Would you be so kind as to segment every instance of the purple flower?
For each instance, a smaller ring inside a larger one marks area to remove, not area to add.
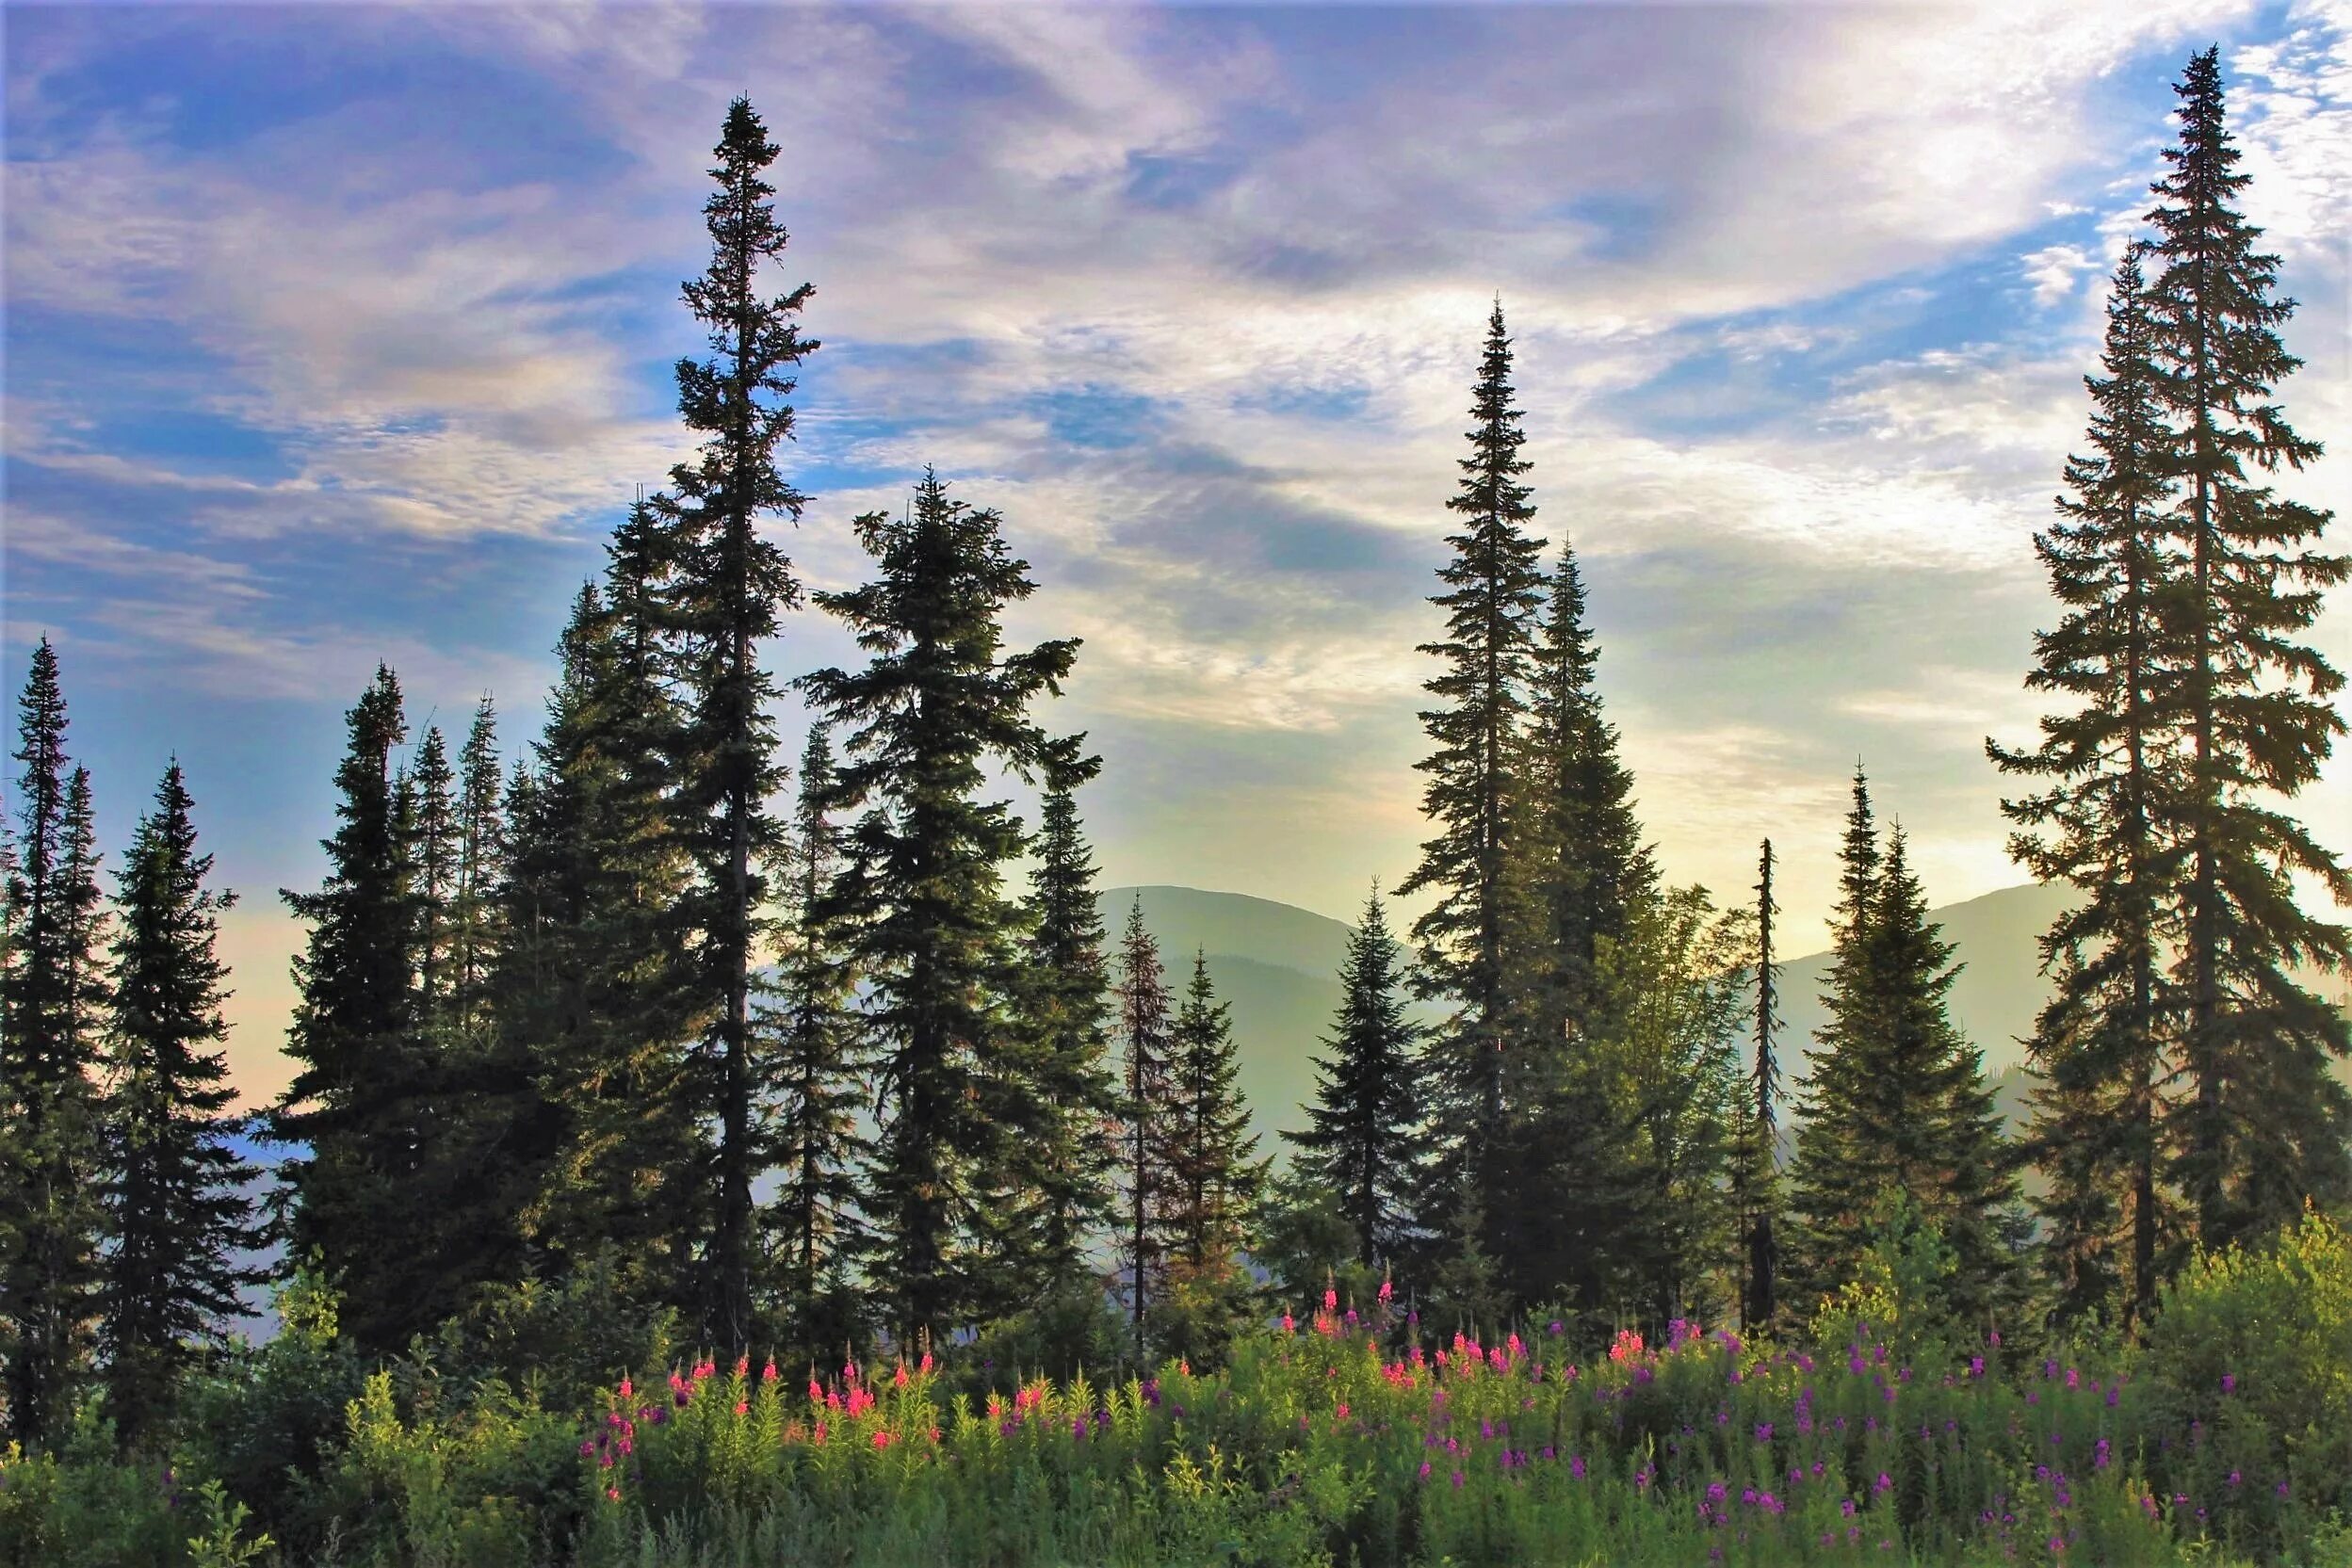
[[[2234,1374],[2225,1374],[2221,1381],[2221,1388],[2224,1395],[2233,1394],[2236,1384]]]

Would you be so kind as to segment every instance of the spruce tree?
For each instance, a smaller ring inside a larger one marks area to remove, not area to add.
[[[1552,575],[1535,658],[1525,765],[1530,829],[1521,847],[1533,865],[1527,878],[1539,910],[1529,983],[1538,991],[1535,1034],[1552,1043],[1594,1026],[1598,944],[1624,931],[1632,903],[1655,890],[1657,872],[1633,811],[1630,774],[1617,755],[1618,732],[1606,720],[1595,682],[1599,652],[1585,619],[1585,595],[1573,545],[1564,544],[1558,568]]]
[[[1049,742],[1027,712],[1041,694],[1057,694],[1075,659],[1076,641],[1049,641],[1017,654],[1002,650],[1001,612],[1035,588],[1002,539],[998,513],[949,499],[936,474],[927,473],[905,518],[868,513],[855,526],[880,574],[871,583],[817,600],[848,623],[871,661],[861,671],[821,670],[803,678],[813,705],[847,737],[831,803],[864,812],[850,829],[846,863],[825,913],[854,929],[853,962],[869,990],[866,1014],[878,1050],[884,1116],[868,1211],[876,1226],[889,1325],[902,1344],[970,1319],[989,1285],[970,1266],[975,1194],[1000,1187],[1008,1153],[994,1127],[1036,1124],[1035,1089],[1008,1082],[998,1059],[1017,1049],[1017,910],[1002,892],[1003,866],[1027,848],[1022,827],[1005,803],[979,800],[987,761],[1028,774],[1045,765]]]
[[[1398,972],[1399,948],[1387,926],[1385,907],[1375,884],[1367,900],[1361,924],[1351,935],[1339,979],[1343,998],[1331,1033],[1322,1043],[1328,1054],[1313,1058],[1318,1089],[1306,1131],[1282,1135],[1299,1148],[1295,1168],[1334,1191],[1354,1238],[1357,1261],[1367,1267],[1396,1262],[1409,1240],[1423,1114],[1417,1082],[1420,1029],[1406,1018]]]
[[[449,913],[450,1013],[457,1036],[483,1049],[493,1026],[491,980],[500,939],[498,899],[505,874],[507,845],[502,801],[503,783],[497,749],[495,713],[491,697],[481,697],[460,755],[458,814],[459,850],[456,883]]]
[[[592,584],[582,588],[560,644],[561,667],[531,771],[519,770],[506,802],[511,857],[498,917],[506,933],[493,974],[499,1008],[498,1042],[511,1103],[515,1177],[526,1185],[518,1220],[543,1272],[561,1276],[613,1258],[633,1307],[700,1310],[697,1247],[707,1232],[707,1097],[698,1097],[691,1056],[713,1010],[698,997],[683,922],[690,868],[672,801],[668,752],[676,712],[656,671],[657,639],[640,633],[643,601],[628,586],[616,547],[615,599],[640,613],[613,608]]]
[[[1246,1103],[1238,1087],[1238,1049],[1231,1036],[1229,1006],[1217,999],[1203,952],[1196,952],[1194,967],[1169,1035],[1170,1205],[1166,1219],[1169,1281],[1161,1334],[1168,1349],[1180,1355],[1217,1353],[1248,1318],[1249,1279],[1240,1255],[1250,1240],[1248,1222],[1264,1185],[1269,1162],[1258,1158]]]
[[[822,724],[811,727],[802,763],[800,791],[784,878],[783,952],[775,985],[774,1017],[767,1022],[776,1041],[771,1161],[783,1178],[764,1215],[782,1346],[796,1358],[816,1355],[863,1338],[851,1282],[868,1240],[856,1204],[871,1149],[859,1124],[861,1023],[851,1005],[853,981],[845,931],[826,914],[842,859],[841,834],[826,809],[835,781],[829,735]]]
[[[2308,466],[2322,448],[2291,429],[2273,394],[2298,364],[2277,334],[2295,305],[2276,294],[2278,258],[2255,249],[2261,234],[2233,205],[2248,180],[2227,127],[2217,47],[2193,57],[2177,89],[2179,135],[2150,213],[2158,274],[2149,288],[2149,334],[2165,428],[2161,472],[2178,490],[2165,533],[2185,561],[2185,587],[2159,610],[2160,676],[2149,703],[2152,720],[2183,737],[2189,781],[2164,825],[2186,853],[2175,982],[2181,993],[2181,1059],[2192,1089],[2171,1119],[2179,1180],[2205,1247],[2268,1235],[2312,1200],[2334,1204],[2352,1196],[2352,1095],[2328,1066],[2352,1049],[2344,1017],[2294,978],[2296,965],[2352,966],[2352,931],[2299,909],[2290,878],[2305,874],[2341,903],[2352,902],[2352,876],[2279,802],[2314,782],[2345,721],[2331,701],[2344,679],[2303,637],[2320,615],[2325,590],[2352,576],[2352,558],[2316,551],[2330,514],[2279,495],[2260,477]]]
[[[1172,1201],[1169,1145],[1176,1134],[1172,1110],[1170,997],[1157,944],[1144,925],[1140,892],[1130,908],[1117,960],[1118,1028],[1126,1073],[1122,1156],[1124,1183],[1121,1246],[1130,1284],[1130,1308],[1139,1361],[1142,1357],[1147,1317],[1166,1270],[1163,1220]]]
[[[1812,1290],[1834,1286],[1902,1204],[1937,1228],[1958,1259],[1951,1303],[1968,1320],[1992,1322],[2018,1300],[2019,1257],[2029,1227],[2017,1208],[2019,1153],[2003,1139],[1977,1050],[1957,1035],[1945,1011],[1945,997],[1958,971],[1908,862],[1907,844],[1899,827],[1880,861],[1871,831],[1867,795],[1858,778],[1847,848],[1845,884],[1866,901],[1840,913],[1842,947],[1832,962],[1840,1000],[1814,1062],[1792,1175],[1792,1206],[1801,1220],[1802,1278]]]
[[[319,1254],[344,1300],[343,1326],[365,1350],[381,1355],[399,1349],[450,1307],[434,1254],[439,1218],[426,1198],[446,1084],[419,1014],[416,966],[419,920],[392,756],[408,734],[398,684],[390,669],[383,666],[347,717],[349,747],[335,775],[339,826],[326,841],[329,873],[317,892],[280,894],[312,929],[293,966],[299,993],[286,1049],[299,1071],[268,1117],[272,1138],[305,1150],[282,1163],[291,1256]]]
[[[1514,1075],[1516,1109],[1507,1130],[1508,1164],[1517,1196],[1494,1235],[1519,1301],[1531,1303],[1569,1285],[1566,1259],[1613,1229],[1625,1199],[1608,1156],[1610,1110],[1584,1059],[1614,1026],[1601,1009],[1608,994],[1598,978],[1602,946],[1625,935],[1633,907],[1655,893],[1656,872],[1632,810],[1630,775],[1617,756],[1617,734],[1605,719],[1595,685],[1598,650],[1585,619],[1585,595],[1574,549],[1565,543],[1542,619],[1522,752],[1523,788],[1514,881],[1526,889],[1533,913],[1514,966],[1530,1032]]]
[[[18,863],[6,889],[11,932],[7,972],[8,1030],[0,1038],[0,1120],[5,1120],[7,1166],[0,1173],[9,1251],[0,1258],[0,1343],[9,1433],[29,1447],[49,1446],[61,1436],[92,1345],[103,1215],[93,1197],[100,1158],[98,1065],[105,989],[101,948],[105,934],[89,774],[69,763],[64,743],[68,721],[55,651],[45,636],[36,647],[20,703]]]
[[[406,777],[412,806],[406,850],[416,908],[418,1013],[422,1024],[444,1046],[452,1035],[455,956],[454,920],[463,847],[455,776],[448,760],[445,739],[437,726],[427,725]]]
[[[1033,1055],[1032,1074],[1046,1123],[1020,1151],[1020,1183],[1033,1210],[1033,1258],[1023,1269],[1024,1277],[1047,1282],[1056,1293],[1098,1289],[1098,1270],[1088,1259],[1090,1239],[1114,1220],[1119,1093],[1109,1058],[1111,993],[1093,857],[1077,807],[1076,791],[1100,773],[1100,758],[1082,753],[1082,735],[1054,740],[1046,756],[1036,859],[1022,916],[1027,934],[1021,1006]]]
[[[240,1313],[239,1287],[264,1278],[235,1256],[264,1244],[253,1201],[246,1191],[259,1172],[227,1141],[242,1122],[232,1115],[221,1008],[227,971],[215,955],[219,913],[234,904],[234,894],[205,890],[213,857],[197,853],[191,801],[176,761],[162,777],[154,812],[140,820],[117,879],[120,922],[114,945],[105,1194],[111,1245],[105,1261],[101,1341],[106,1364],[107,1412],[126,1447],[146,1438],[169,1412],[179,1378],[204,1350],[227,1346],[224,1322]]]
[[[1514,830],[1521,819],[1520,724],[1535,666],[1534,625],[1542,594],[1541,541],[1526,531],[1535,513],[1522,477],[1532,465],[1518,455],[1524,440],[1510,381],[1511,348],[1499,300],[1491,315],[1470,413],[1476,422],[1458,493],[1446,504],[1464,523],[1448,540],[1455,555],[1438,573],[1446,590],[1431,600],[1448,615],[1445,640],[1421,646],[1447,667],[1424,687],[1442,704],[1419,715],[1435,750],[1416,767],[1430,775],[1423,809],[1438,830],[1398,893],[1437,896],[1411,930],[1419,949],[1416,994],[1451,1002],[1453,1017],[1431,1045],[1441,1073],[1432,1110],[1442,1136],[1421,1206],[1433,1234],[1449,1235],[1472,1214],[1482,1238],[1509,1210],[1504,1120],[1506,1049],[1521,1033],[1514,965],[1529,922],[1525,889],[1516,878]]]
[[[763,518],[799,515],[805,501],[777,468],[777,447],[794,434],[789,369],[817,348],[793,320],[812,291],[806,284],[771,299],[758,293],[760,268],[779,258],[787,242],[761,174],[779,154],[747,99],[731,103],[710,172],[718,187],[704,205],[713,256],[705,275],[683,285],[684,303],[709,332],[710,360],[683,359],[674,367],[681,416],[705,440],[695,459],[672,469],[673,494],[657,500],[674,570],[666,599],[688,702],[677,776],[696,875],[691,906],[703,982],[713,1008],[713,1037],[706,1065],[718,1128],[715,1210],[709,1227],[705,1325],[718,1346],[742,1352],[752,1333],[753,1184],[757,1172],[753,1025],[754,951],[761,944],[765,868],[781,849],[781,827],[765,804],[783,782],[770,707],[777,691],[756,659],[756,644],[779,631],[781,611],[798,606],[802,589],[785,554],[758,529]]]
[[[1740,1209],[1743,1216],[1743,1292],[1740,1305],[1742,1325],[1752,1329],[1770,1326],[1777,1310],[1776,1281],[1778,1253],[1775,1220],[1781,1201],[1778,1172],[1778,1108],[1782,1095],[1776,1043],[1780,1019],[1777,1003],[1778,977],[1773,944],[1773,918],[1779,912],[1771,888],[1775,859],[1770,839],[1761,842],[1756,912],[1755,1008],[1752,1025],[1754,1061],[1750,1078],[1751,1094],[1738,1167]]]
[[[2038,1082],[2029,1144],[2052,1182],[2040,1206],[2049,1223],[2043,1253],[2060,1274],[2062,1317],[2115,1316],[2130,1326],[2152,1312],[2163,1271],[2168,1204],[2160,1189],[2158,1116],[2173,1004],[2163,952],[2179,934],[2166,908],[2182,871],[2180,851],[2162,831],[2166,800],[2179,799],[2185,783],[2177,746],[2155,721],[2150,696],[2158,685],[2156,632],[2165,606],[2182,588],[2181,561],[2163,545],[2163,514],[2171,496],[2140,246],[2131,246],[2117,267],[2108,306],[2102,376],[2084,379],[2093,399],[2087,454],[2068,460],[2058,524],[2036,536],[2036,548],[2065,613],[2054,630],[2039,634],[2028,688],[2068,701],[2070,710],[2042,719],[2039,747],[2016,752],[1987,741],[2001,770],[2048,782],[2037,793],[2002,804],[2014,824],[2010,853],[2044,882],[2066,882],[2081,895],[2041,938],[2042,965],[2057,987],[2028,1047]]]

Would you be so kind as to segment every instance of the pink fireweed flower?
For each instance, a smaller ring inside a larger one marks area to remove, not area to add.
[[[808,1384],[807,1391],[809,1399],[815,1403],[823,1403],[825,1399],[825,1391],[819,1382],[812,1378]]]
[[[739,1417],[747,1414],[749,1407],[748,1400],[738,1400],[734,1407],[736,1415]]]
[[[749,1369],[748,1355],[739,1356],[734,1370],[734,1375],[738,1378],[748,1377]]]
[[[618,1391],[619,1397],[624,1399],[627,1399],[633,1397],[633,1384],[629,1377],[624,1375],[620,1383]]]
[[[879,1429],[872,1433],[871,1444],[876,1450],[887,1449],[892,1440],[892,1435],[887,1429]]]
[[[621,1495],[616,1485],[606,1489],[606,1497],[611,1501],[618,1501]]]
[[[1432,1463],[1425,1459],[1420,1464],[1419,1470],[1419,1479],[1424,1482],[1428,1479],[1432,1472]]]
[[[1347,1403],[1343,1402],[1338,1405],[1336,1413],[1337,1418],[1343,1421],[1349,1418],[1350,1408]]]
[[[933,1369],[934,1364],[933,1356],[929,1350],[925,1350],[921,1355],[918,1365],[918,1372],[928,1375]]]
[[[1377,1300],[1385,1305],[1392,1300],[1393,1292],[1393,1286],[1390,1281],[1384,1278],[1377,1294]]]
[[[1286,1312],[1282,1317],[1281,1321],[1282,1327],[1285,1334],[1293,1334],[1295,1329],[1295,1320],[1290,1313]]]
[[[1643,1353],[1645,1347],[1642,1335],[1637,1332],[1630,1330],[1619,1330],[1608,1354],[1613,1362],[1621,1364],[1639,1357]]]
[[[911,1380],[904,1363],[900,1362],[894,1374],[893,1382],[895,1386],[902,1389],[906,1387]]]
[[[1338,1302],[1336,1288],[1327,1288],[1323,1297],[1323,1309],[1328,1312],[1337,1310]]]
[[[779,1380],[780,1374],[775,1363],[770,1357],[765,1364],[762,1370],[761,1381],[765,1383],[771,1383]]]
[[[817,1444],[821,1445],[826,1441],[827,1433],[827,1424],[822,1421],[819,1421],[814,1424],[813,1432],[813,1441]]]

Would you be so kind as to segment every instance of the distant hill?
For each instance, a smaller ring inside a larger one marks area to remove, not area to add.
[[[1144,927],[1160,947],[1172,993],[1182,994],[1195,951],[1203,952],[1219,998],[1230,1005],[1233,1034],[1241,1051],[1240,1087],[1249,1101],[1261,1152],[1287,1160],[1288,1148],[1277,1134],[1304,1127],[1301,1107],[1316,1091],[1312,1056],[1330,1028],[1342,996],[1338,978],[1352,929],[1341,922],[1279,902],[1243,896],[1165,885],[1107,889],[1098,901],[1114,949],[1131,908],[1140,897]]]
[[[2022,1044],[2049,991],[2038,972],[2038,938],[2072,899],[2068,889],[2029,883],[1929,912],[1955,948],[1955,959],[1964,965],[1948,996],[1949,1014],[1965,1037],[1983,1051],[1986,1072],[1993,1076],[2023,1061]],[[1780,963],[1778,999],[1785,1042],[1809,1042],[1827,1018],[1819,998],[1830,955],[1819,951]]]

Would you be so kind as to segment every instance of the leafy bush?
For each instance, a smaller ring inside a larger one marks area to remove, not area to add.
[[[2352,1516],[2352,1238],[2328,1218],[2313,1212],[2267,1249],[2227,1251],[2197,1260],[2165,1291],[2141,1363],[2161,1436],[2156,1468],[2165,1486],[2198,1504],[2253,1489],[2296,1505],[2274,1510],[2247,1543],[2266,1549],[2295,1530],[2295,1519],[2332,1509]]]
[[[319,1488],[348,1426],[348,1408],[363,1390],[366,1371],[355,1350],[337,1334],[337,1298],[315,1270],[300,1270],[274,1299],[281,1332],[265,1346],[241,1350],[192,1381],[184,1397],[177,1467],[186,1476],[219,1480],[229,1495],[250,1508],[258,1529],[304,1553],[319,1547],[335,1519]]]

